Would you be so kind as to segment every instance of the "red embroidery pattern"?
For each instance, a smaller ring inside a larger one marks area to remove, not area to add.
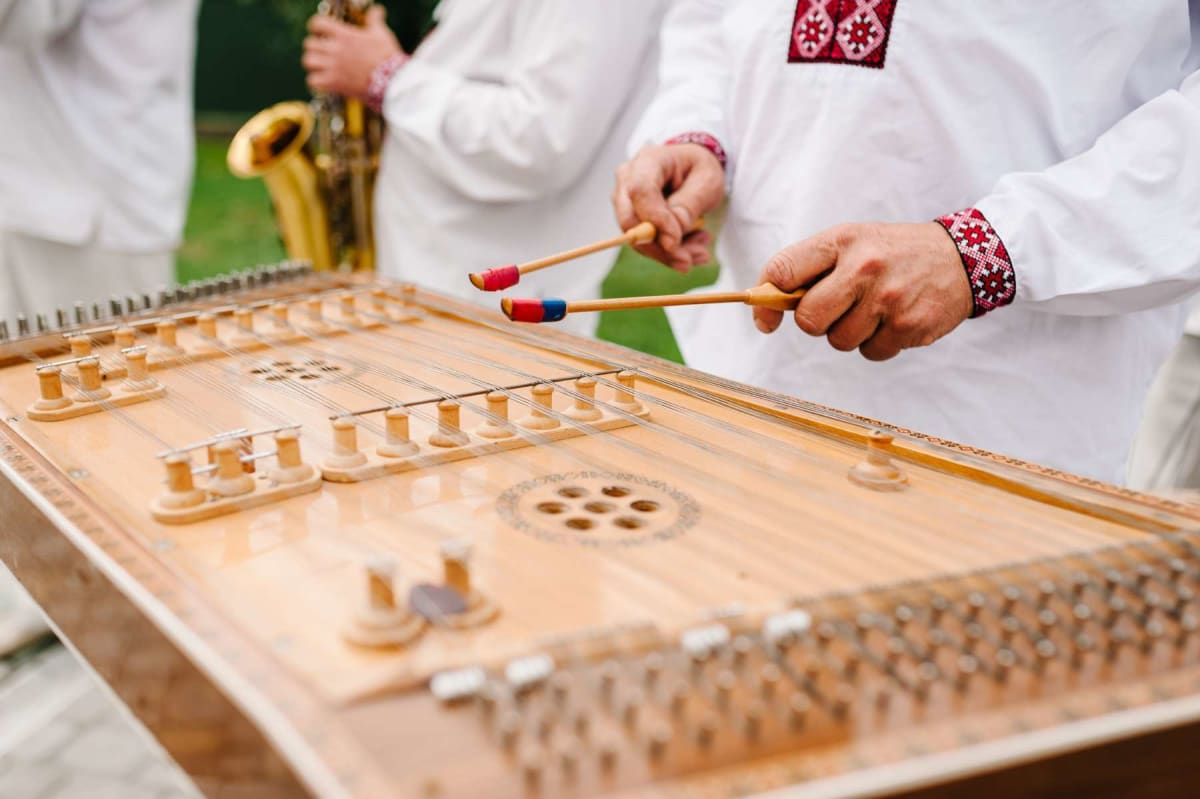
[[[727,166],[727,155],[719,141],[712,135],[701,132],[688,132],[673,137],[664,143],[668,145],[674,144],[691,143],[698,144],[710,150],[718,159],[723,169]]]
[[[804,62],[842,63],[874,68],[883,68],[891,26],[898,0],[798,0],[793,26],[788,58],[789,63]]]
[[[1016,286],[1016,275],[1010,256],[999,235],[979,210],[971,208],[941,217],[935,220],[946,229],[958,249],[971,286],[974,303],[972,318],[981,316],[997,308],[1011,303],[1014,299]]]
[[[375,67],[371,74],[367,94],[365,100],[368,107],[377,113],[381,112],[387,87],[395,73],[409,60],[410,56],[404,53],[398,53],[386,59]]]

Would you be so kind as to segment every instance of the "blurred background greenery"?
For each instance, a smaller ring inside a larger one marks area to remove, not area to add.
[[[299,61],[306,20],[317,8],[312,0],[204,0],[200,12],[196,78],[197,144],[196,171],[184,242],[178,257],[179,280],[187,281],[285,257],[273,220],[268,194],[261,181],[243,181],[231,176],[225,165],[225,148],[239,125],[252,113],[278,101],[308,97]],[[604,297],[674,293],[715,281],[716,267],[702,268],[685,277],[627,251],[621,253],[603,286]],[[598,335],[608,340],[678,361],[681,357],[661,308],[603,314]],[[436,0],[387,0],[388,22],[409,52],[429,29]],[[477,265],[464,265],[464,273]]]

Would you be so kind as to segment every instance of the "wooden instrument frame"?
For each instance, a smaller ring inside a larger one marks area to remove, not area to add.
[[[47,613],[62,636],[101,676],[207,793],[214,795],[227,786],[253,789],[255,796],[379,797],[401,795],[379,763],[378,743],[364,742],[360,730],[374,728],[399,750],[418,742],[439,705],[424,693],[381,686],[342,703],[312,690],[267,646],[230,621],[203,589],[132,534],[80,488],[69,464],[53,464],[20,434],[21,425],[33,424],[0,400],[0,509],[4,510],[0,555]],[[865,447],[875,429],[896,434],[889,451],[898,462],[931,469],[1071,513],[1140,530],[1168,531],[1200,528],[1200,508],[1111,486],[734,383],[722,382],[731,401],[764,410],[789,426]],[[805,799],[894,795],[1095,747],[1200,721],[1200,696],[1193,693],[1199,671],[1195,666],[1138,683],[1148,705],[1131,698],[1127,709],[871,766],[868,762],[843,774],[777,790],[769,796]],[[695,374],[684,367],[607,343],[588,343],[595,356],[686,384]],[[500,316],[448,298],[407,289],[404,295],[418,306],[431,297],[438,313],[502,324]],[[546,343],[578,344],[578,339],[554,331],[538,330]],[[409,721],[401,728],[383,721],[400,715]],[[712,783],[687,783],[702,795]]]

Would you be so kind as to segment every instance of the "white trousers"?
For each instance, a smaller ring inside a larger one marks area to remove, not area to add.
[[[77,300],[89,307],[94,303],[101,303],[107,308],[109,297],[148,293],[154,296],[159,289],[174,284],[174,254],[170,252],[142,253],[119,253],[88,246],[74,246],[46,240],[10,230],[0,229],[0,319],[8,319],[10,333],[15,335],[15,316],[22,313],[32,321],[39,312],[54,321],[56,309],[69,310]]]
[[[1138,490],[1170,492],[1182,489],[1200,490],[1200,336],[1185,335],[1159,373],[1148,396],[1145,413],[1133,451],[1129,475],[1129,486]]]

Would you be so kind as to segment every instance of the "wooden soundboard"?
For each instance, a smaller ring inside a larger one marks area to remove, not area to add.
[[[289,264],[232,279],[219,293],[183,290],[155,308],[125,308],[0,342],[0,553],[62,632],[209,795],[350,797],[724,796],[851,797],[894,795],[1194,721],[1200,714],[1197,510],[992,455],[718,379],[625,349],[528,327],[410,286],[312,273]]]

